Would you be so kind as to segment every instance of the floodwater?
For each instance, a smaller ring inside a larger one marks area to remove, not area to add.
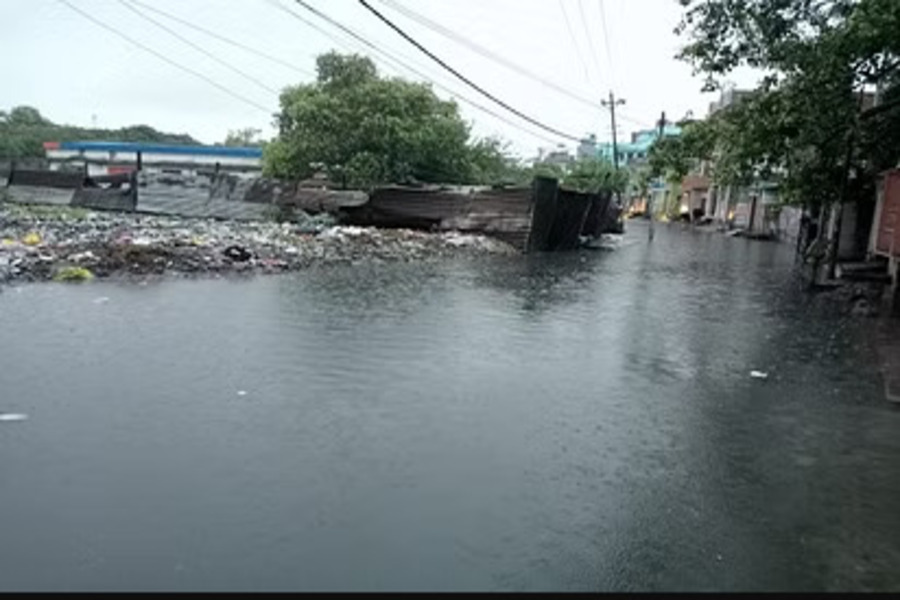
[[[25,286],[0,292],[0,413],[20,416],[0,423],[0,590],[171,591],[690,590],[900,590],[900,413],[886,403],[864,326],[840,317],[799,292],[788,247],[661,227],[648,244],[645,225],[633,224],[622,247],[613,252],[316,269],[296,275],[235,281],[170,281],[148,285]]]

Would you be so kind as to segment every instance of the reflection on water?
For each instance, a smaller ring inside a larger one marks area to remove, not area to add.
[[[792,275],[791,253],[782,247],[661,228],[653,244],[637,229],[617,252],[414,264],[319,268],[294,276],[246,281],[171,282],[147,286],[26,287],[0,294],[0,329],[8,341],[0,376],[0,413],[29,414],[27,422],[0,424],[0,590],[803,590],[896,588],[899,477],[893,466],[900,455],[899,416],[883,404],[870,350],[858,329],[805,299]],[[751,369],[771,373],[765,383],[749,378]]]

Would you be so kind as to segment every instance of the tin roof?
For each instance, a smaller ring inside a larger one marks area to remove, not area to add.
[[[76,142],[47,142],[43,145],[46,150],[57,149],[75,151],[89,151],[158,154],[202,156],[229,158],[262,158],[262,149],[254,147],[197,146],[125,142],[89,141]]]

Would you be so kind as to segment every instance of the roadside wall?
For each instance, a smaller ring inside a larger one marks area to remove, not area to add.
[[[557,180],[538,178],[532,187],[514,188],[383,187],[370,193],[309,188],[294,183],[230,173],[136,173],[91,177],[79,172],[14,169],[6,188],[9,201],[27,204],[50,204],[84,208],[197,218],[260,220],[292,216],[294,209],[310,214],[327,213],[350,225],[462,232],[487,235],[502,240],[523,251],[547,252],[568,251],[578,248],[583,237],[596,237],[616,227],[610,195],[585,194],[559,188]]]

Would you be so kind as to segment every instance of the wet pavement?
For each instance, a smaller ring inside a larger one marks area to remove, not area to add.
[[[150,284],[29,285],[0,291],[0,327],[5,351],[0,369],[0,413],[20,417],[0,423],[0,590],[267,590],[548,590],[795,591],[900,589],[900,412],[886,401],[870,324],[846,318],[820,299],[805,297],[793,275],[790,248],[660,227],[652,245],[637,223],[619,250],[562,256],[453,259],[441,262],[315,268],[295,274],[238,281],[172,281]]]

